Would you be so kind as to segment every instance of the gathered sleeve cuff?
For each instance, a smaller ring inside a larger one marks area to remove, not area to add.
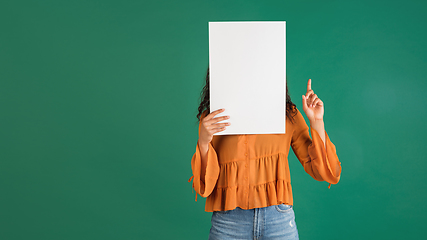
[[[336,149],[334,145],[330,140],[328,135],[325,130],[325,145],[323,142],[318,132],[314,129],[310,127],[311,131],[312,140],[312,144],[308,148],[308,153],[311,160],[310,162],[313,175],[316,173],[316,178],[314,175],[313,177],[318,180],[322,181],[323,180],[331,184],[337,184],[339,181],[341,173],[341,164],[336,153]],[[326,149],[324,148],[326,144]]]
[[[201,155],[199,147],[199,144],[197,144],[196,151],[192,158],[191,163],[193,175],[188,181],[193,180],[193,188],[196,192],[196,202],[197,200],[197,194],[203,197],[208,197],[212,192],[217,182],[220,168],[219,167],[218,160],[216,152],[211,143],[209,143],[209,147],[207,157],[206,168],[204,172],[205,174],[203,179],[202,176],[202,166]]]

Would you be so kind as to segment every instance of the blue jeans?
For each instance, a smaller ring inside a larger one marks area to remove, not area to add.
[[[272,206],[247,210],[244,210],[238,207],[233,210],[225,211],[217,211],[213,212],[211,221],[212,225],[209,236],[209,240],[229,240],[233,239],[276,240],[299,239],[293,208],[291,205],[280,204]]]

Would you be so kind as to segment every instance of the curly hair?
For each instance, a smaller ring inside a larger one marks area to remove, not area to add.
[[[210,80],[209,72],[209,68],[208,66],[205,82],[205,84],[202,90],[200,97],[200,103],[198,109],[197,119],[200,121],[200,118],[203,112],[206,110],[210,113],[210,105],[209,84],[209,78]],[[286,115],[291,122],[293,123],[294,121],[294,117],[298,111],[295,104],[291,101],[291,98],[289,94],[288,89],[287,82],[286,85]]]

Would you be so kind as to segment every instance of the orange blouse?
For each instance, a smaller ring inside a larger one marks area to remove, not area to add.
[[[232,210],[238,207],[245,209],[258,208],[281,204],[293,205],[291,182],[288,161],[288,155],[290,146],[307,173],[319,181],[326,181],[331,184],[335,184],[339,182],[341,171],[341,164],[337,156],[335,147],[326,133],[326,151],[324,144],[317,131],[311,128],[312,140],[309,135],[309,128],[301,114],[298,110],[293,123],[286,119],[286,134],[280,134],[215,135],[209,146],[205,176],[205,182],[201,182],[201,156],[198,144],[191,161],[193,175],[189,181],[193,180],[193,187],[196,192],[196,202],[198,194],[207,198],[205,208],[207,212]]]

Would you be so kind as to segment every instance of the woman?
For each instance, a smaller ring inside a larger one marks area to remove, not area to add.
[[[309,129],[303,117],[291,100],[287,88],[286,105],[286,134],[213,135],[224,130],[231,124],[225,121],[229,116],[215,117],[225,109],[210,112],[209,99],[209,69],[208,67],[205,86],[203,90],[198,116],[199,122],[199,137],[195,153],[191,162],[193,175],[189,181],[193,180],[193,187],[198,195],[206,198],[205,212],[213,212],[209,239],[298,239],[298,232],[296,227],[288,161],[287,157],[291,147],[307,173],[317,180],[335,184],[339,182],[341,171],[341,164],[336,154],[336,149],[325,131],[323,119],[324,111],[324,105],[311,88],[311,79],[308,80],[307,91],[302,97],[303,109],[310,122],[312,139],[310,138]]]

